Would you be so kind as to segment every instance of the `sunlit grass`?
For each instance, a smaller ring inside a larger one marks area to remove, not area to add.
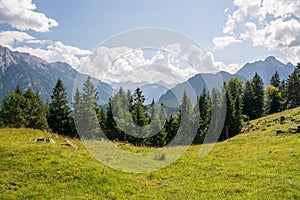
[[[147,173],[127,173],[112,169],[99,162],[86,149],[82,142],[78,140],[70,140],[77,148],[61,145],[66,138],[35,130],[21,129],[0,129],[0,199],[300,199],[300,134],[291,134],[287,133],[290,127],[294,128],[299,125],[294,121],[300,120],[300,109],[294,109],[253,121],[244,127],[245,133],[224,142],[216,144],[213,150],[204,158],[199,157],[200,146],[191,146],[180,158],[170,165],[162,169]],[[158,151],[154,148],[135,147],[128,145],[114,144],[126,151],[140,153],[144,153]],[[56,142],[55,144],[45,143],[35,143],[35,139],[42,136],[52,137]],[[286,120],[282,125],[277,120],[280,116],[285,116]],[[106,145],[105,142],[93,141],[97,145]],[[278,129],[283,130],[283,134],[275,135]]]

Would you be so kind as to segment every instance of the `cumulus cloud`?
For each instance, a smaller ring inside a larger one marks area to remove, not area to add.
[[[236,37],[230,36],[226,36],[222,37],[215,37],[213,40],[214,46],[215,44],[215,49],[222,49],[232,44],[237,43],[241,43],[242,41],[235,38]]]
[[[227,22],[224,27],[223,32],[226,35],[222,37],[216,37],[213,41],[216,48],[223,48],[240,41],[244,41],[248,40],[252,41],[254,46],[263,46],[272,51],[277,50],[286,55],[288,60],[295,63],[300,61],[300,19],[300,1],[286,0],[234,0],[233,4],[238,8],[228,17]]]
[[[151,51],[155,51],[152,56],[146,56],[148,49],[132,49],[128,47],[114,47],[116,48],[101,47],[97,48],[91,55],[82,59],[82,64],[80,70],[82,72],[109,83],[118,82],[125,82],[129,81],[134,82],[154,82],[163,81],[169,84],[173,84],[185,81],[192,76],[199,73],[212,73],[227,69],[226,70],[231,72],[229,68],[225,66],[222,62],[216,62],[212,53],[211,52],[207,52],[196,46],[191,46],[184,55],[179,44],[176,43],[165,46]]]
[[[35,11],[36,7],[36,5],[32,3],[32,0],[1,0],[0,9],[0,23],[8,23],[12,26],[20,30],[32,30],[38,32],[48,32],[51,27],[55,27],[58,26],[58,22],[51,18],[48,18],[44,13],[40,13]]]
[[[74,67],[79,67],[81,62],[81,58],[90,54],[91,52],[88,50],[83,50],[79,48],[68,45],[66,45],[61,42],[54,42],[47,40],[39,40],[32,36],[24,32],[16,31],[4,31],[0,33],[0,44],[9,48],[17,51],[30,53],[30,54],[41,58],[47,61],[47,62],[51,62],[62,61],[67,63]]]
[[[19,42],[30,41],[34,39],[35,38],[25,32],[13,31],[3,31],[5,32],[0,32],[0,44],[6,46],[10,48],[12,48],[12,46],[15,42]]]

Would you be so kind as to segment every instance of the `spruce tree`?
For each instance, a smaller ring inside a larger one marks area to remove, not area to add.
[[[70,117],[69,119],[70,110],[68,106],[67,96],[66,91],[61,80],[62,79],[58,79],[54,88],[53,89],[53,93],[51,96],[51,101],[49,105],[49,115],[47,116],[48,124],[50,128],[53,132],[65,135],[69,135],[71,134],[70,125]]]
[[[137,145],[139,145],[143,144],[145,135],[145,131],[143,127],[148,124],[149,124],[149,120],[150,120],[146,112],[146,107],[144,104],[145,98],[140,88],[137,88],[134,93],[133,96],[133,101],[132,118],[136,125],[136,134],[139,136],[135,138],[135,142],[133,142]]]
[[[199,121],[198,127],[197,134],[194,141],[195,144],[199,144],[203,143],[205,137],[209,126],[210,120],[210,100],[209,93],[205,91],[207,90],[204,88],[199,98],[198,98],[196,106],[198,106],[199,112],[200,112]]]
[[[27,127],[37,129],[43,130],[47,130],[49,128],[48,125],[45,110],[43,106],[42,102],[38,94],[34,94],[30,87],[29,87],[24,95],[24,96],[26,100],[26,107],[24,110],[25,116],[26,114]]]
[[[269,85],[265,90],[266,99],[265,106],[265,110],[266,114],[271,114],[276,113],[280,111],[281,111],[281,105],[282,99],[281,94],[279,88],[274,86],[275,85]]]
[[[250,119],[255,119],[260,117],[263,115],[264,107],[264,91],[263,82],[260,76],[256,73],[252,80],[251,81],[247,81],[245,87],[245,92],[243,98],[243,111],[245,115],[249,116]]]
[[[288,109],[293,108],[300,106],[300,62],[295,68],[291,75],[288,76],[286,87],[286,104]]]
[[[15,91],[13,92],[9,95],[5,97],[4,98],[2,104],[1,113],[2,121],[4,126],[13,128],[26,127],[27,123],[26,117],[24,111],[26,107],[26,100],[21,91],[19,86],[17,86]]]
[[[180,110],[180,128],[179,126],[177,141],[175,141],[176,145],[187,145],[192,143],[198,127],[196,123],[198,123],[198,121],[196,121],[196,117],[193,112],[193,108],[190,100],[186,93],[186,91],[184,91],[183,96],[181,101]]]
[[[97,105],[98,95],[97,91],[92,82],[90,76],[88,76],[83,86],[82,99],[82,109],[81,107],[83,120],[79,122],[83,128],[84,129],[82,133],[79,134],[85,138],[90,139],[94,139],[100,137],[102,133],[100,129],[98,119],[97,121],[97,116],[99,112],[99,109]]]
[[[272,85],[278,88],[279,88],[280,84],[280,76],[278,72],[279,71],[276,71],[273,76],[272,76],[270,81],[270,85]]]
[[[226,86],[226,90],[228,94],[228,98],[231,102],[231,106],[230,110],[231,120],[228,125],[229,125],[227,136],[232,137],[240,133],[242,126],[242,102],[243,86],[242,81],[236,78],[232,78],[234,79],[229,80]]]
[[[264,84],[260,76],[256,73],[252,80],[253,84],[253,106],[252,111],[253,115],[251,116],[253,120],[254,119],[259,118],[263,115],[264,99],[264,88],[263,86]]]

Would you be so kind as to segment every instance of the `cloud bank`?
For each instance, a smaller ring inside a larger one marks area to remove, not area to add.
[[[112,48],[102,47],[98,47],[90,56],[82,58],[82,64],[79,70],[80,72],[88,74],[103,81],[110,83],[119,82],[125,82],[129,81],[134,82],[142,82],[146,81],[151,83],[161,81],[163,81],[170,85],[181,82],[198,73],[214,73],[221,70],[230,70],[221,62],[216,62],[212,53],[203,51],[203,50],[195,46],[191,46],[186,54],[181,55],[182,51],[180,45],[177,43],[164,46],[159,49],[132,49],[128,47],[118,47]]]
[[[266,48],[271,51],[277,50],[286,55],[288,60],[295,64],[300,61],[300,1],[292,0],[234,0],[233,5],[238,8],[230,15],[228,15],[228,19],[223,29],[224,36],[214,38],[213,42],[216,49],[221,49],[233,44],[248,40],[252,42],[254,46],[261,46]]]
[[[0,9],[0,23],[8,23],[12,25],[14,27],[18,29],[23,31],[26,30],[32,30],[38,32],[45,32],[49,31],[50,28],[58,26],[58,22],[51,18],[48,18],[44,13],[40,13],[35,11],[36,7],[37,6],[31,2],[33,1],[29,0],[1,0]]]

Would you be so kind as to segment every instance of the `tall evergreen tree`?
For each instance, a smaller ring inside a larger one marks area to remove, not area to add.
[[[117,124],[114,118],[112,106],[112,98],[110,98],[108,104],[106,115],[106,121],[105,126],[106,130],[104,131],[108,139],[113,140],[117,138],[122,141],[124,140],[124,141],[128,140],[126,138],[126,132],[122,133],[125,135],[123,136],[122,137],[119,133],[119,130],[117,126]]]
[[[259,118],[263,115],[264,99],[264,89],[263,85],[264,85],[263,81],[260,76],[256,73],[252,80],[253,84],[253,113],[252,111],[253,115],[250,117],[253,119]]]
[[[101,132],[98,121],[97,116],[99,112],[99,109],[97,105],[98,95],[97,97],[98,94],[95,87],[92,82],[90,76],[88,76],[83,86],[82,99],[82,109],[81,107],[82,112],[82,116],[84,120],[84,121],[80,122],[80,123],[83,128],[84,129],[82,133],[80,133],[82,137],[90,139],[95,138],[101,137],[102,132]]]
[[[274,86],[275,85],[269,85],[265,90],[266,99],[265,106],[265,110],[266,114],[271,114],[276,113],[280,111],[281,111],[281,105],[282,99],[281,94],[279,88]]]
[[[161,121],[159,113],[157,110],[157,106],[153,99],[151,104],[150,107],[150,125],[149,130],[146,130],[150,133],[147,135],[149,135],[146,140],[146,143],[151,146],[164,146],[166,141],[166,135],[164,130],[163,127],[165,120],[165,116],[162,120],[164,121]]]
[[[242,102],[243,86],[242,81],[236,78],[232,78],[234,79],[229,80],[226,87],[226,90],[228,94],[227,100],[230,99],[232,108],[230,109],[231,113],[231,120],[228,125],[229,125],[228,131],[227,136],[228,137],[232,137],[240,133],[242,126]]]
[[[69,119],[70,110],[68,106],[67,96],[66,91],[61,80],[62,79],[58,79],[54,88],[53,89],[53,93],[51,96],[51,101],[49,105],[49,115],[47,116],[48,124],[50,128],[52,131],[57,133],[66,135],[70,135],[70,117]]]
[[[278,88],[279,88],[280,84],[281,84],[280,80],[280,76],[278,72],[279,71],[276,71],[273,76],[272,76],[270,81],[270,85],[272,85]]]
[[[294,70],[290,76],[288,77],[286,87],[286,102],[287,108],[294,108],[300,106],[300,63],[299,63]]]
[[[252,82],[250,81],[246,81],[245,86],[245,87],[242,99],[243,103],[243,114],[244,114],[250,118],[251,114],[252,116],[253,106],[253,91]]]
[[[193,113],[193,108],[190,100],[186,93],[186,91],[184,91],[183,96],[181,101],[180,110],[180,126],[178,132],[177,141],[175,141],[176,145],[187,145],[192,143],[196,134],[198,126],[198,120],[196,120],[196,116]],[[198,113],[199,112],[195,113],[197,115]]]
[[[202,92],[202,93],[198,99],[196,106],[197,108],[197,105],[200,113],[197,134],[194,141],[195,144],[199,144],[203,142],[207,132],[209,126],[210,120],[210,100],[209,93],[205,91],[207,90],[204,88]]]
[[[260,76],[256,73],[252,80],[246,82],[244,95],[243,98],[243,102],[244,108],[243,106],[243,111],[245,115],[249,116],[250,119],[255,119],[260,117],[263,115],[264,101],[264,93],[263,82]]]
[[[26,100],[21,91],[19,86],[17,86],[15,91],[10,94],[3,99],[1,111],[2,123],[3,121],[4,126],[14,128],[24,127],[27,125],[27,121],[25,116],[24,111],[26,107]]]
[[[139,144],[143,144],[145,135],[145,130],[142,128],[146,125],[149,124],[149,120],[150,120],[146,112],[146,107],[144,104],[145,98],[140,88],[137,88],[134,93],[133,96],[133,101],[132,118],[136,125],[136,134],[140,137],[136,137],[135,139],[135,143],[141,145]]]
[[[49,128],[48,125],[45,110],[43,106],[42,102],[38,94],[34,94],[32,90],[29,88],[24,95],[24,96],[26,100],[26,107],[24,111],[25,115],[26,115],[27,127],[37,129],[43,130],[47,130]]]

